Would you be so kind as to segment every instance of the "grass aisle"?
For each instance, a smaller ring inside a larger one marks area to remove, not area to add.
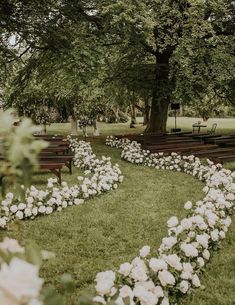
[[[96,272],[117,268],[120,263],[131,260],[142,246],[147,244],[156,249],[160,244],[161,240],[166,234],[166,220],[173,215],[184,217],[183,203],[188,200],[196,201],[202,197],[202,183],[192,177],[185,174],[166,171],[159,171],[130,164],[120,159],[120,151],[101,145],[93,145],[95,151],[98,155],[102,154],[111,156],[113,162],[119,163],[124,175],[124,182],[117,190],[93,199],[82,206],[74,206],[62,211],[30,221],[26,221],[11,225],[11,232],[1,232],[1,236],[7,235],[18,239],[23,243],[28,240],[35,240],[40,248],[56,252],[56,259],[46,262],[43,267],[41,276],[45,277],[47,283],[57,284],[57,277],[66,271],[73,274],[77,282],[77,289],[72,299],[68,300],[67,305],[72,305],[81,289],[93,287]],[[233,288],[235,257],[234,235],[230,232],[228,238],[224,244],[224,249],[216,255],[206,270],[210,271],[202,278],[207,290],[197,291],[191,301],[188,297],[183,304],[192,305],[233,305],[229,300],[235,299]],[[63,175],[67,178],[71,182],[71,177]],[[75,174],[73,178],[74,184],[76,180]]]

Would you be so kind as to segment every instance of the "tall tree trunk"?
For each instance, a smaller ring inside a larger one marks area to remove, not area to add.
[[[168,114],[168,109],[170,102],[172,87],[172,85],[169,80],[169,59],[172,53],[168,52],[164,52],[156,54],[156,76],[155,85],[153,89],[152,99],[151,106],[150,119],[145,131],[148,134],[153,133],[158,134],[162,134],[166,133],[166,129]]]
[[[143,117],[143,123],[144,127],[146,125],[148,125],[150,116],[150,111],[151,107],[149,105],[149,98],[144,98],[144,102]]]
[[[72,117],[71,120],[71,134],[73,135],[77,135],[78,133],[77,119],[76,119]]]
[[[136,111],[135,106],[132,102],[130,105],[130,111],[131,119],[130,128],[133,128],[136,123]]]

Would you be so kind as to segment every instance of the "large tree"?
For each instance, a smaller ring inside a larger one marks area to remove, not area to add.
[[[33,73],[40,75],[41,79],[48,78],[48,66],[55,75],[58,70],[60,91],[66,91],[67,85],[62,88],[63,79],[72,91],[79,95],[79,90],[74,87],[88,82],[96,91],[104,86],[113,86],[121,93],[124,89],[139,94],[144,92],[144,96],[151,96],[151,113],[146,132],[162,133],[166,132],[166,125],[169,103],[175,99],[183,101],[192,100],[198,101],[208,93],[208,88],[224,99],[232,99],[234,95],[233,78],[234,65],[233,48],[234,2],[227,0],[152,0],[148,1],[136,0],[125,1],[121,0],[96,0],[88,1],[66,0],[34,1],[4,0],[0,7],[1,21],[1,33],[2,47],[0,51],[1,60],[4,65],[17,59],[23,61],[22,66],[14,70],[17,76],[16,81],[23,87],[27,84],[27,80],[32,78]],[[104,79],[100,82],[94,82],[92,70],[92,63],[99,77]],[[9,47],[9,39],[13,34],[16,38],[16,46]]]
[[[136,76],[136,71],[139,79],[143,79],[142,86],[146,88],[146,82],[151,88],[152,99],[150,120],[146,129],[146,133],[165,133],[169,103],[176,98],[183,101],[189,100],[203,96],[207,93],[208,88],[212,88],[219,95],[232,99],[231,96],[234,92],[233,81],[234,70],[233,33],[234,16],[233,14],[234,2],[223,0],[181,0],[177,1],[167,0],[138,1],[138,0],[128,1],[120,0],[118,1],[107,1],[102,8],[102,13],[108,25],[107,37],[110,41],[110,45],[114,44],[118,46],[120,55],[118,61],[124,63],[116,75],[125,80],[129,77],[129,84]],[[143,74],[143,68],[152,65],[147,78],[146,70]]]

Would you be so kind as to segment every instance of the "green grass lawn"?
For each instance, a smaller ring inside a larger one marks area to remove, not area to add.
[[[142,124],[143,118],[137,118],[137,123],[135,128],[129,128],[130,122],[124,123],[119,123],[111,124],[100,122],[98,122],[98,126],[100,130],[102,136],[122,134],[131,133],[139,133],[143,132],[145,128]],[[202,132],[207,132],[205,131],[210,130],[213,123],[218,123],[217,130],[218,133],[227,134],[231,134],[231,133],[235,134],[235,118],[214,118],[202,123],[208,126],[206,127],[208,128],[202,129]],[[177,127],[178,127],[185,131],[191,131],[193,123],[203,120],[199,118],[179,117],[177,119]],[[66,134],[70,134],[70,123],[55,123],[48,127],[48,132],[53,133],[62,134],[60,133]],[[169,130],[174,127],[174,118],[169,116],[167,124],[167,129]],[[92,128],[88,128],[88,134],[92,135]],[[80,129],[79,131],[79,135],[83,135]]]
[[[120,150],[107,147],[105,145],[96,143],[92,147],[97,154],[111,156],[113,162],[119,163],[125,179],[118,189],[90,200],[81,206],[74,206],[47,216],[40,217],[32,221],[23,221],[11,224],[9,232],[1,231],[1,237],[8,236],[18,239],[23,244],[29,240],[34,240],[41,248],[55,252],[56,258],[44,263],[41,274],[46,279],[46,285],[50,283],[58,287],[58,277],[65,272],[71,273],[76,280],[76,292],[67,301],[67,305],[75,304],[77,297],[83,289],[93,290],[96,272],[118,268],[120,263],[130,260],[137,255],[140,248],[147,244],[157,249],[162,239],[167,233],[166,221],[170,216],[175,215],[181,218],[185,216],[183,205],[185,201],[190,200],[195,201],[203,197],[202,190],[203,184],[194,178],[185,174],[152,169],[130,164],[120,159]],[[202,283],[206,289],[198,289],[192,296],[188,296],[179,304],[186,305],[234,305],[235,295],[234,283],[235,279],[235,226],[233,222],[228,235],[223,244],[222,250],[215,253],[202,276]],[[76,183],[76,174],[80,173],[75,168],[73,176],[68,175],[66,168],[63,173],[63,178],[70,183]],[[50,176],[41,174],[34,177],[34,184],[39,187],[45,184],[46,178]],[[59,130],[58,125],[52,125],[49,131],[59,133],[67,131],[68,125],[62,124]],[[103,133],[111,134],[116,127],[106,124]],[[111,131],[107,130],[109,126],[113,127]],[[129,131],[123,127],[123,131]]]

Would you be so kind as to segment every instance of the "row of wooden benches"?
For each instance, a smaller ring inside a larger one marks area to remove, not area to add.
[[[59,184],[61,184],[61,173],[62,169],[64,166],[68,167],[70,175],[72,173],[73,155],[70,150],[69,146],[69,142],[66,140],[64,140],[62,136],[52,136],[48,135],[44,136],[40,135],[35,135],[36,140],[37,139],[42,139],[50,143],[49,144],[49,145],[40,152],[39,157],[39,167],[41,171],[50,171],[57,176]],[[0,155],[0,159],[3,159],[3,156]]]
[[[197,134],[197,135],[189,133],[181,133],[177,134],[157,135],[129,135],[128,138],[132,140],[135,140],[142,144],[142,147],[151,151],[152,152],[163,152],[169,155],[171,152],[175,152],[187,155],[188,154],[193,154],[199,157],[205,157],[217,162],[223,163],[225,161],[231,161],[235,160],[235,135],[230,136],[226,136],[205,134]],[[125,136],[119,136],[120,138]]]

